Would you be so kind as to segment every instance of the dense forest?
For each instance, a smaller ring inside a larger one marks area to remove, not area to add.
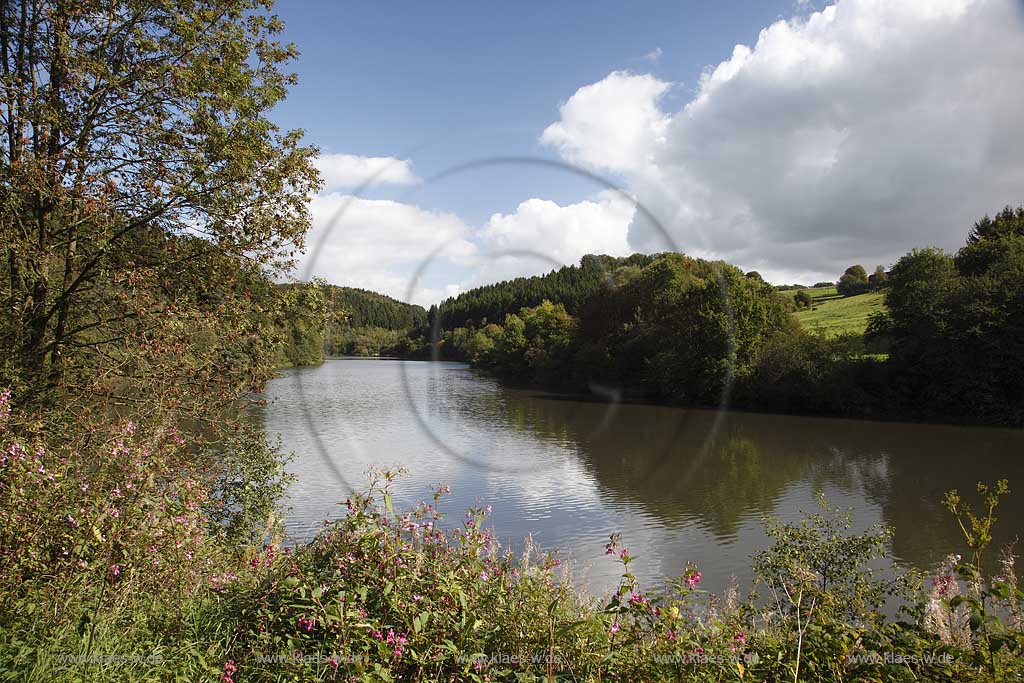
[[[425,326],[427,321],[427,311],[421,306],[406,303],[385,295],[362,289],[347,287],[330,286],[327,291],[330,310],[334,319],[356,328],[372,327],[395,331],[418,330]]]
[[[881,340],[889,347],[887,390],[891,403],[902,406],[924,405],[939,414],[968,416],[984,421],[1019,426],[1024,424],[1024,290],[1024,207],[1006,207],[992,218],[985,216],[969,231],[967,242],[954,256],[936,248],[916,249],[901,258],[891,270],[886,298],[887,312],[874,317],[865,335]]]
[[[558,299],[508,313],[500,323],[456,328],[445,338],[471,362],[509,377],[569,387],[599,385],[672,401],[715,403],[717,391],[730,371],[726,359],[733,359],[740,368],[747,368],[760,342],[784,326],[787,319],[782,297],[760,279],[746,276],[736,267],[674,254],[662,254],[642,259],[643,265],[623,265],[601,281],[588,298],[581,301],[575,317]]]
[[[652,261],[652,255],[635,254],[621,259],[604,255],[587,255],[582,258],[579,266],[569,265],[544,275],[510,280],[474,288],[442,302],[438,309],[439,329],[448,330],[474,323],[483,324],[502,320],[507,314],[528,306],[535,306],[546,300],[560,303],[571,313],[575,314],[589,298],[609,281],[621,267],[643,267]]]

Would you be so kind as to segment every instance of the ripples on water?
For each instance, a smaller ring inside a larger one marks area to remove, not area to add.
[[[267,387],[268,407],[261,412],[268,433],[296,456],[288,468],[298,477],[289,494],[288,531],[297,538],[309,538],[327,517],[337,517],[350,488],[364,486],[370,466],[403,465],[409,472],[395,484],[396,507],[429,498],[436,483],[450,484],[453,494],[443,499],[450,524],[458,523],[465,508],[482,500],[493,506],[492,524],[501,539],[519,547],[529,533],[540,546],[570,557],[576,577],[598,595],[614,589],[621,567],[602,552],[609,533],[619,530],[635,561],[631,566],[646,586],[680,573],[690,560],[702,569],[705,589],[722,591],[731,575],[748,580],[751,555],[767,545],[761,518],[767,513],[788,521],[816,508],[816,493],[823,490],[831,503],[852,508],[857,527],[883,522],[897,528],[890,553],[899,562],[927,569],[951,551],[963,551],[958,531],[939,502],[945,489],[973,490],[974,482],[1008,478],[1021,489],[1000,511],[1000,542],[1014,538],[1024,525],[1024,433],[1018,431],[730,413],[717,422],[715,412],[643,405],[612,405],[507,388],[461,364],[338,358],[319,367],[288,370]]]

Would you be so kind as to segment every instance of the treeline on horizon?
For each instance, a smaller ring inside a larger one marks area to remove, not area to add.
[[[755,272],[674,253],[618,257],[592,255],[543,276],[513,279],[470,290],[427,310],[354,289],[338,310],[364,311],[371,301],[387,308],[392,327],[380,327],[383,345],[347,345],[343,353],[464,360],[513,383],[570,391],[603,393],[673,404],[711,406],[727,404],[748,409],[837,416],[1021,425],[1024,418],[1024,375],[1020,362],[1024,333],[1024,207],[1007,207],[992,218],[985,216],[970,229],[966,244],[954,256],[934,248],[914,249],[887,271],[880,267],[869,275],[862,266],[850,266],[835,285],[846,296],[883,288],[887,312],[873,316],[865,334],[827,336],[803,329],[790,313],[801,305],[800,296],[786,296]],[[337,332],[352,340],[370,318],[361,312]]]

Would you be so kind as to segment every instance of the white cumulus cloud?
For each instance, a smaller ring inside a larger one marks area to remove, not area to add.
[[[657,146],[661,143],[669,117],[657,105],[670,86],[652,76],[615,71],[598,83],[582,87],[560,107],[560,120],[547,127],[541,137],[541,141],[556,148],[566,160],[600,170],[623,172],[641,170],[649,161]]]
[[[468,288],[505,279],[542,274],[565,265],[575,264],[586,254],[605,254],[623,256],[632,253],[626,236],[635,210],[635,203],[623,194],[609,190],[580,202],[563,206],[549,200],[532,198],[520,203],[512,213],[492,215],[479,232],[477,241],[480,247],[475,259],[476,273],[463,288]]]
[[[533,198],[520,203],[510,214],[494,213],[483,225],[469,226],[454,214],[391,200],[363,198],[340,192],[320,194],[310,202],[313,225],[294,274],[303,281],[318,275],[335,284],[365,288],[428,307],[471,287],[515,277],[533,275],[578,262],[583,255],[593,253],[624,255],[631,253],[627,237],[636,204],[629,197],[615,191],[605,191],[585,200],[564,206],[545,199]]]
[[[431,289],[415,281],[415,273],[420,264],[433,257],[453,263],[465,263],[475,255],[476,247],[469,239],[472,230],[453,214],[427,210],[414,205],[388,200],[368,199],[340,193],[327,193],[314,198],[311,204],[313,226],[307,238],[307,246],[295,274],[304,279],[315,276],[323,277],[333,284],[354,286],[381,292],[393,297],[429,306],[457,286],[453,284],[444,289]]]
[[[322,155],[314,161],[324,182],[324,192],[356,188],[366,185],[395,184],[412,184],[419,181],[409,161],[393,157],[370,157],[339,153]]]
[[[1024,16],[1015,0],[841,0],[806,17],[777,22],[762,30],[754,47],[736,45],[730,58],[704,71],[691,100],[676,112],[662,111],[660,102],[669,85],[651,76],[613,72],[600,82],[580,88],[561,108],[561,117],[540,137],[569,161],[622,174],[631,192],[661,220],[681,248],[695,254],[724,258],[778,279],[834,277],[852,262],[889,264],[915,245],[959,246],[974,220],[1007,204],[1024,202],[1024,86]],[[630,227],[630,246],[640,250],[664,250],[664,240],[638,215]]]

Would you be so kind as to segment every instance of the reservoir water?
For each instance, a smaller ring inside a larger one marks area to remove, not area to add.
[[[619,532],[635,561],[631,567],[648,587],[681,572],[690,560],[702,571],[705,589],[721,591],[731,575],[747,582],[751,555],[768,544],[762,521],[766,515],[789,521],[817,509],[816,496],[820,490],[831,503],[852,509],[856,527],[880,523],[896,528],[889,555],[900,564],[928,569],[952,551],[967,554],[959,529],[941,503],[943,492],[956,487],[971,500],[976,482],[1008,478],[1012,492],[998,511],[997,544],[1024,533],[1024,431],[812,418],[578,400],[531,390],[510,389],[461,363],[332,358],[319,367],[289,369],[269,384],[262,416],[267,432],[295,455],[288,468],[296,477],[287,502],[287,530],[294,539],[310,538],[325,520],[345,513],[341,504],[352,488],[364,487],[370,466],[402,465],[408,472],[395,483],[396,508],[429,498],[438,483],[451,486],[451,495],[441,499],[449,525],[459,524],[466,505],[492,505],[491,521],[498,537],[518,548],[529,534],[540,547],[559,551],[578,582],[598,595],[613,589],[622,568],[603,554],[609,533]]]

